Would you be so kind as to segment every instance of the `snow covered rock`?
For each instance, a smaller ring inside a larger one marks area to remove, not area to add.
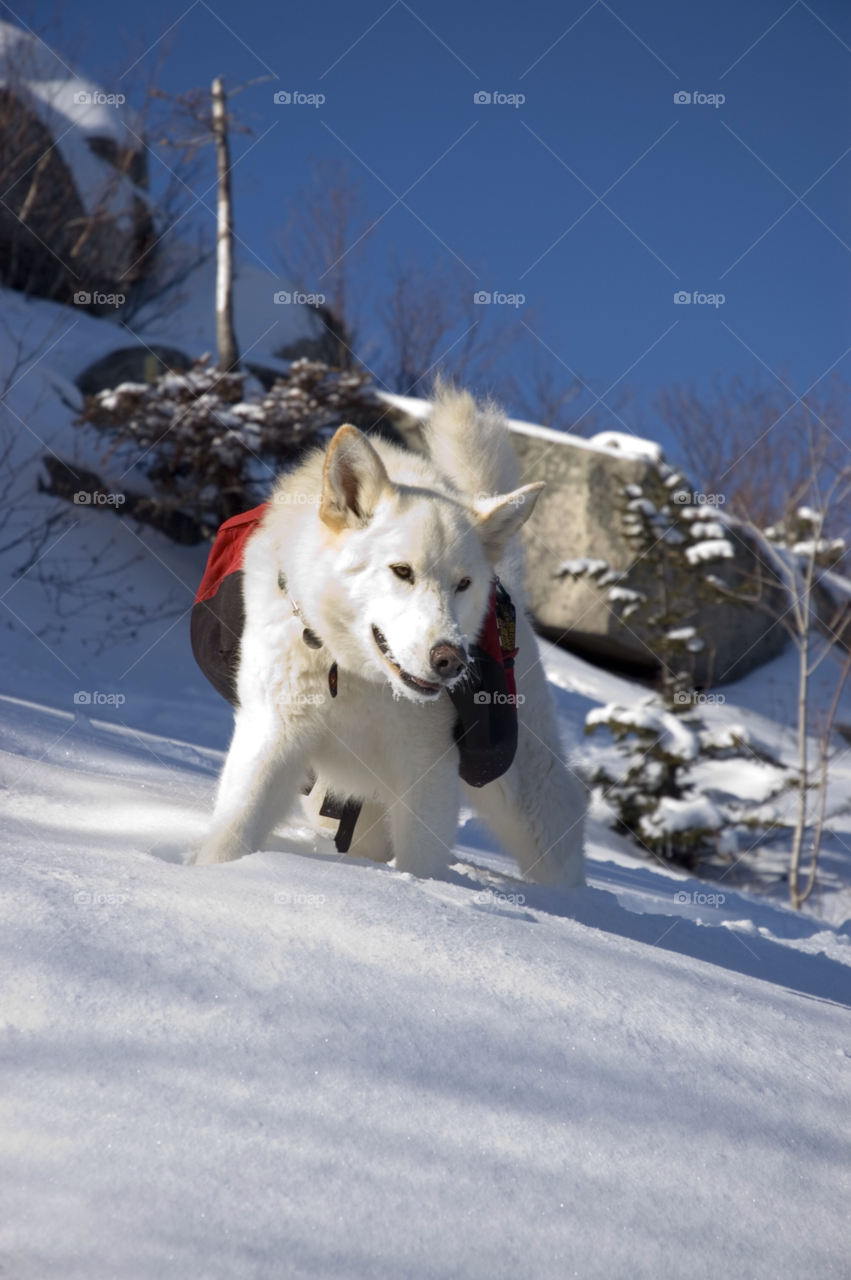
[[[530,606],[541,634],[581,654],[627,664],[637,671],[655,672],[658,663],[642,621],[641,596],[651,596],[651,569],[643,563],[641,542],[647,523],[659,519],[658,537],[674,545],[685,544],[685,556],[693,567],[711,566],[721,580],[751,564],[754,553],[742,531],[715,509],[695,508],[683,531],[672,527],[647,493],[660,486],[662,507],[666,509],[667,491],[682,482],[664,463],[658,445],[617,433],[602,433],[589,441],[529,424],[510,423],[526,483],[542,480],[547,484],[524,531]],[[695,598],[692,612],[680,620],[706,641],[695,655],[695,684],[732,682],[776,656],[784,647],[785,635],[760,609],[719,599],[711,605]],[[602,591],[604,579],[622,584]],[[680,519],[685,510],[676,499]]]
[[[125,297],[152,266],[153,254],[145,253],[153,239],[153,227],[145,195],[147,181],[146,152],[139,139],[140,126],[118,90],[111,92],[74,73],[33,34],[7,22],[0,22],[0,171],[5,195],[0,211],[0,258],[4,283],[32,295],[68,301],[80,293],[88,297],[87,305],[106,314],[121,304],[96,301],[97,297]]]

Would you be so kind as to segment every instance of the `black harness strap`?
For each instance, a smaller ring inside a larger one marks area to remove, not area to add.
[[[335,845],[339,853],[347,853],[351,845],[357,821],[363,807],[361,801],[349,798],[341,799],[329,791],[326,795],[320,810],[320,815],[337,820],[339,824],[335,838]]]

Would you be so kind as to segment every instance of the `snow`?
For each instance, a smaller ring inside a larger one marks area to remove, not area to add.
[[[726,558],[730,559],[734,558],[734,550],[732,544],[726,539],[711,538],[699,542],[692,546],[687,547],[685,553],[690,565]]]
[[[655,464],[662,462],[662,451],[659,444],[627,433],[612,431],[607,431],[594,435],[590,440],[591,444],[606,451],[618,453],[630,458],[639,459],[644,459]]]
[[[587,573],[591,578],[609,569],[608,561],[597,558],[580,557],[563,561],[553,573],[554,578],[565,575],[579,577]]]
[[[631,499],[627,505],[627,511],[632,512],[639,512],[643,515],[649,518],[657,514],[657,510],[655,504],[647,498],[640,497]]]
[[[683,761],[693,761],[698,754],[699,744],[697,735],[681,718],[657,706],[648,705],[628,706],[611,703],[590,712],[586,722],[589,726],[606,725],[614,723],[654,735],[662,750],[672,758]]]
[[[508,425],[513,432],[525,436],[580,449],[660,463],[662,459],[661,447],[654,442],[621,432],[602,432],[588,439],[563,431],[509,418]],[[385,402],[422,421],[426,421],[430,412],[430,403],[425,400],[380,391],[379,396]]]
[[[337,855],[330,842],[291,825],[264,852],[223,868],[186,869],[179,859],[204,822],[218,756],[2,699],[4,817],[4,1087],[7,1115],[0,1193],[7,1207],[0,1254],[15,1275],[110,1276],[278,1276],[327,1276],[714,1276],[843,1275],[847,1243],[849,1113],[835,1104],[848,1087],[851,938],[789,912],[650,867],[610,860],[611,833],[592,831],[589,890],[569,893],[520,884],[470,820],[459,830],[458,861],[449,881],[423,881]]]
[[[817,898],[796,914],[784,902],[791,796],[772,802],[787,817],[755,893],[746,850],[697,879],[639,852],[598,820],[589,824],[588,889],[566,892],[529,885],[467,810],[460,815],[453,868],[445,881],[417,881],[390,868],[344,857],[295,817],[256,854],[224,867],[188,868],[185,857],[207,821],[232,715],[193,665],[187,613],[207,555],[100,511],[71,509],[75,523],[22,579],[20,549],[1,559],[0,766],[3,1140],[0,1155],[0,1268],[18,1280],[57,1274],[65,1280],[154,1280],[169,1274],[208,1278],[551,1277],[780,1280],[847,1275],[851,952],[849,757],[838,760],[827,804],[831,818]],[[778,758],[700,762],[701,792],[718,808],[731,798],[764,800],[794,758],[794,660],[791,649],[698,711],[720,747],[735,734]],[[8,405],[59,454],[101,460],[89,438],[69,426],[73,376],[117,327],[46,303],[9,299],[12,331],[61,339],[9,394]],[[660,720],[645,687],[542,642],[536,654],[550,678],[565,747],[585,766],[616,748],[582,735],[586,713],[612,711],[694,736],[678,717]],[[91,595],[46,595],[39,570],[86,564],[86,546],[115,565],[137,557],[115,580],[141,610]],[[832,670],[825,662],[814,684],[820,706],[830,702]],[[78,691],[124,696],[124,704],[75,704]],[[851,724],[851,689],[837,718]]]
[[[725,538],[726,530],[723,524],[716,520],[706,522],[702,522],[696,521],[691,527],[691,536],[697,539],[717,540]]]
[[[616,586],[611,588],[607,594],[607,599],[611,602],[639,602],[646,599],[643,593],[637,592],[631,589]]]
[[[832,555],[839,557],[844,554],[847,545],[844,538],[829,539],[819,538],[800,541],[792,545],[792,550],[796,555],[808,558],[814,554],[819,555]]]
[[[771,745],[758,739],[755,734],[744,725],[737,723],[728,723],[702,731],[699,735],[702,747],[717,750],[729,750],[744,746],[758,757],[765,756],[772,760],[776,760],[776,751]],[[725,695],[714,695],[723,703]]]
[[[724,823],[724,816],[712,802],[704,796],[698,796],[694,798],[676,799],[668,797],[661,797],[657,810],[651,815],[644,816],[641,821],[642,833],[649,838],[680,831],[703,829],[713,831],[718,830]]]
[[[697,653],[702,651],[705,646],[705,641],[697,635],[694,627],[683,627],[675,628],[667,633],[667,639],[684,643],[688,652]]]

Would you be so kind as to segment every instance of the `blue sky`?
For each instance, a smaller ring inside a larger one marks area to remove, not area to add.
[[[387,212],[372,239],[363,296],[381,291],[392,254],[416,253],[428,269],[461,262],[462,288],[526,295],[518,315],[530,326],[509,362],[522,369],[537,355],[563,373],[566,366],[612,404],[625,384],[635,389],[648,434],[654,429],[649,406],[656,386],[783,365],[798,395],[832,365],[851,382],[849,175],[851,171],[851,8],[834,0],[733,3],[531,3],[430,0],[302,5],[198,0],[190,7],[151,0],[134,10],[103,0],[72,0],[63,16],[80,64],[108,85],[168,31],[162,86],[175,93],[223,74],[230,86],[271,71],[281,79],[248,90],[236,103],[256,132],[235,142],[236,230],[259,259],[280,270],[275,244],[289,198],[308,180],[310,158],[348,158],[374,216]],[[326,96],[322,107],[273,104],[279,89]],[[675,305],[677,290],[725,296],[722,305]],[[525,96],[523,104],[473,102],[476,92]],[[723,104],[674,102],[676,93],[725,96]]]

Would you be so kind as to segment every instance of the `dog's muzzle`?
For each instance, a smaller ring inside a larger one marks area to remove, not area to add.
[[[454,680],[467,665],[467,661],[460,648],[442,642],[432,648],[430,655],[431,666],[440,678],[439,682],[429,682],[421,679],[404,670],[394,658],[386,638],[379,628],[373,625],[372,631],[375,642],[384,659],[402,681],[410,688],[427,696],[436,697],[444,686]]]
[[[458,645],[453,645],[446,641],[441,641],[431,649],[430,658],[432,667],[435,672],[443,681],[452,682],[468,665],[466,656]]]

